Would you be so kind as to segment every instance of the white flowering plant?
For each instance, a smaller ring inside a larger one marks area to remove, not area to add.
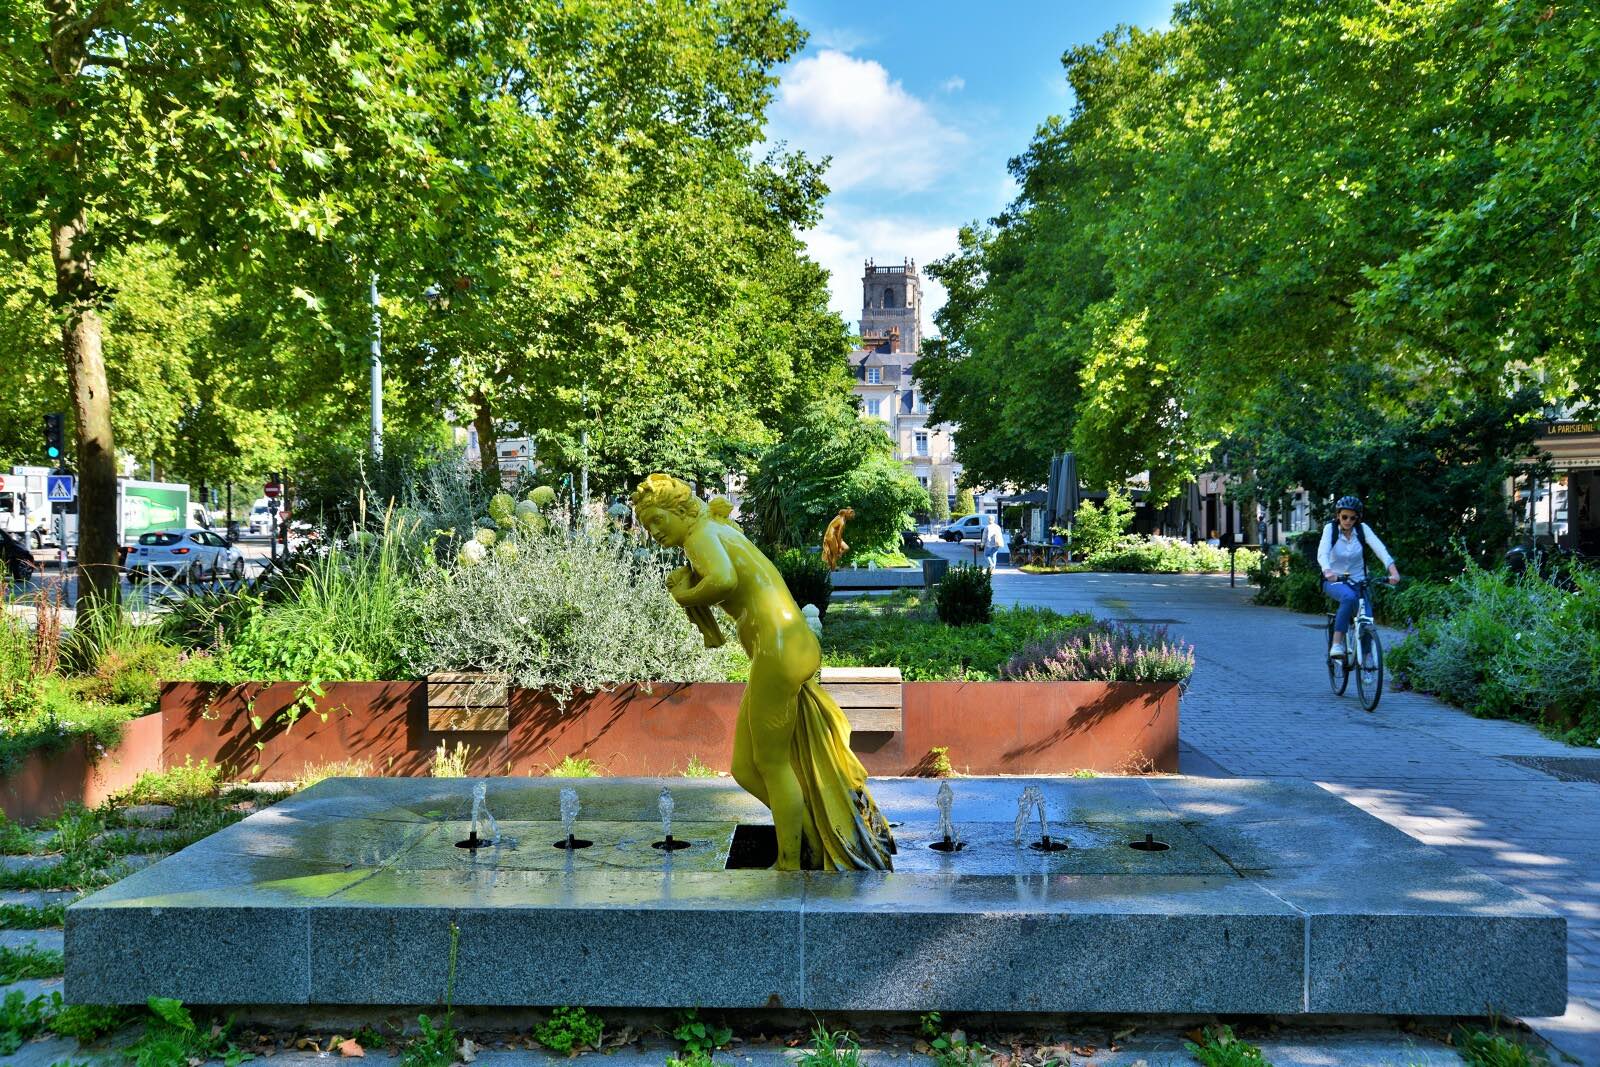
[[[405,654],[410,670],[418,675],[447,670],[481,670],[507,673],[515,685],[552,690],[560,701],[573,691],[603,689],[630,682],[720,680],[730,677],[729,652],[704,649],[702,637],[666,590],[665,577],[678,561],[625,534],[598,524],[570,532],[560,527],[532,531],[519,522],[500,532],[492,550],[475,539],[462,545],[460,567],[430,569],[420,576],[411,613],[415,621]]]

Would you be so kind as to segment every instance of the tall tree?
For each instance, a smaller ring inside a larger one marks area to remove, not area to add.
[[[350,212],[379,201],[417,226],[429,214],[413,194],[447,182],[447,170],[431,149],[429,101],[448,74],[415,31],[409,5],[389,0],[354,0],[336,5],[280,4],[257,0],[21,0],[10,7],[0,82],[0,193],[6,234],[19,254],[43,238],[55,265],[49,303],[56,310],[76,429],[80,500],[79,574],[90,607],[116,596],[116,447],[103,332],[110,294],[98,269],[104,257],[148,237],[164,237],[188,265],[258,272],[288,286],[295,266],[321,253],[323,264],[347,260],[350,247],[329,254],[329,239]]]

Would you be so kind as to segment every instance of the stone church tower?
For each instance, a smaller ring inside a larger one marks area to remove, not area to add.
[[[922,293],[920,275],[913,261],[906,258],[900,266],[877,266],[869,259],[864,267],[862,317],[860,321],[861,347],[849,354],[863,416],[882,421],[894,445],[894,457],[903,463],[925,489],[942,484],[951,497],[962,468],[954,461],[952,437],[948,427],[929,423],[929,406],[914,378],[914,368],[920,354]]]
[[[862,337],[885,338],[897,329],[899,340],[898,351],[920,354],[920,320],[922,301],[920,275],[913,260],[907,259],[899,266],[875,266],[871,259],[866,262],[863,278],[863,308],[860,330]]]

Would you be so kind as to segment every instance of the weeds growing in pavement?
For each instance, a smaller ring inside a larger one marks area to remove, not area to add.
[[[697,1010],[688,1009],[681,1013],[672,1034],[681,1044],[686,1060],[695,1061],[699,1058],[709,1059],[711,1053],[727,1044],[732,1038],[731,1028],[707,1022],[699,1018]]]
[[[419,1036],[410,1043],[400,1059],[400,1067],[449,1067],[460,1059],[460,1039],[453,1025],[453,997],[459,946],[459,928],[453,921],[449,928],[450,941],[444,1001],[445,1013],[437,1023],[424,1013],[418,1016]]]
[[[1270,1067],[1258,1047],[1236,1037],[1229,1025],[1207,1026],[1200,1032],[1191,1032],[1191,1040],[1185,1042],[1185,1049],[1205,1067]]]
[[[1452,1041],[1463,1061],[1470,1067],[1547,1067],[1549,1061],[1543,1054],[1499,1032],[1497,1020],[1492,1022],[1492,1032],[1460,1027],[1452,1037]]]
[[[232,1067],[252,1057],[235,1046],[227,1037],[232,1021],[208,1027],[199,1026],[181,1000],[153,997],[147,1001],[151,1016],[141,1037],[125,1051],[133,1067],[169,1067],[192,1064],[212,1059],[222,1059],[227,1067]]]
[[[556,1007],[548,1019],[534,1028],[532,1037],[551,1051],[563,1055],[570,1055],[577,1049],[586,1048],[593,1049],[598,1047],[603,1031],[603,1022],[601,1018],[588,1012],[582,1007]]]
[[[59,993],[53,994],[51,999],[41,996],[29,998],[20,990],[13,990],[6,995],[4,1001],[0,1003],[0,1056],[9,1056],[16,1053],[24,1043],[40,1033],[49,1021],[53,1007],[61,1002]]]
[[[458,742],[452,752],[447,746],[447,742],[441,741],[435,752],[431,767],[431,775],[436,778],[466,778],[471,751],[464,742]]]
[[[17,904],[0,904],[0,930],[30,930],[61,927],[64,923],[65,904],[49,904],[39,907]]]
[[[795,1062],[797,1067],[860,1067],[860,1047],[848,1030],[831,1032],[819,1024],[812,1031],[812,1048],[802,1052]]]
[[[718,772],[713,768],[700,761],[697,755],[691,755],[688,764],[680,775],[687,778],[713,778],[718,776]]]
[[[602,776],[599,767],[593,759],[586,757],[576,757],[568,755],[555,765],[547,768],[546,774],[550,777],[579,778],[590,778]]]
[[[305,767],[295,779],[295,787],[297,791],[303,790],[330,778],[361,777],[373,776],[373,763],[371,759],[361,758],[352,758],[344,760],[327,762]]]
[[[21,948],[0,947],[0,983],[8,983],[26,979],[52,978],[61,976],[64,972],[64,958],[62,952],[29,947]]]

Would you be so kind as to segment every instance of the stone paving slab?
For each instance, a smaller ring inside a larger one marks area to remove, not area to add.
[[[40,908],[55,904],[68,904],[83,895],[74,890],[36,890],[34,891],[10,891],[0,892],[0,906],[9,905],[36,908]]]
[[[63,931],[58,929],[47,929],[43,930],[0,930],[0,947],[14,950],[29,949],[59,952],[63,951]]]
[[[555,848],[559,780],[489,779],[489,804],[506,838],[496,850],[458,849],[471,780],[332,780],[241,822],[72,906],[67,912],[68,988],[75,1001],[139,1003],[154,993],[196,1003],[401,1004],[434,1002],[442,993],[452,922],[460,933],[456,1003],[1014,1011],[1322,1013],[1348,1003],[1368,1012],[1475,1012],[1488,1002],[1506,1010],[1559,1008],[1566,990],[1564,922],[1538,904],[1455,864],[1312,784],[1286,780],[1086,779],[959,779],[952,814],[967,849],[935,852],[938,783],[921,779],[874,779],[873,793],[902,838],[896,873],[827,874],[723,869],[736,824],[764,820],[759,805],[729,781],[671,782],[688,851],[669,855],[651,848],[661,779],[610,779],[581,782],[577,834],[595,845],[575,852]],[[1062,852],[1029,849],[1036,823],[1016,839],[1017,795],[1030,783],[1041,791]]]

